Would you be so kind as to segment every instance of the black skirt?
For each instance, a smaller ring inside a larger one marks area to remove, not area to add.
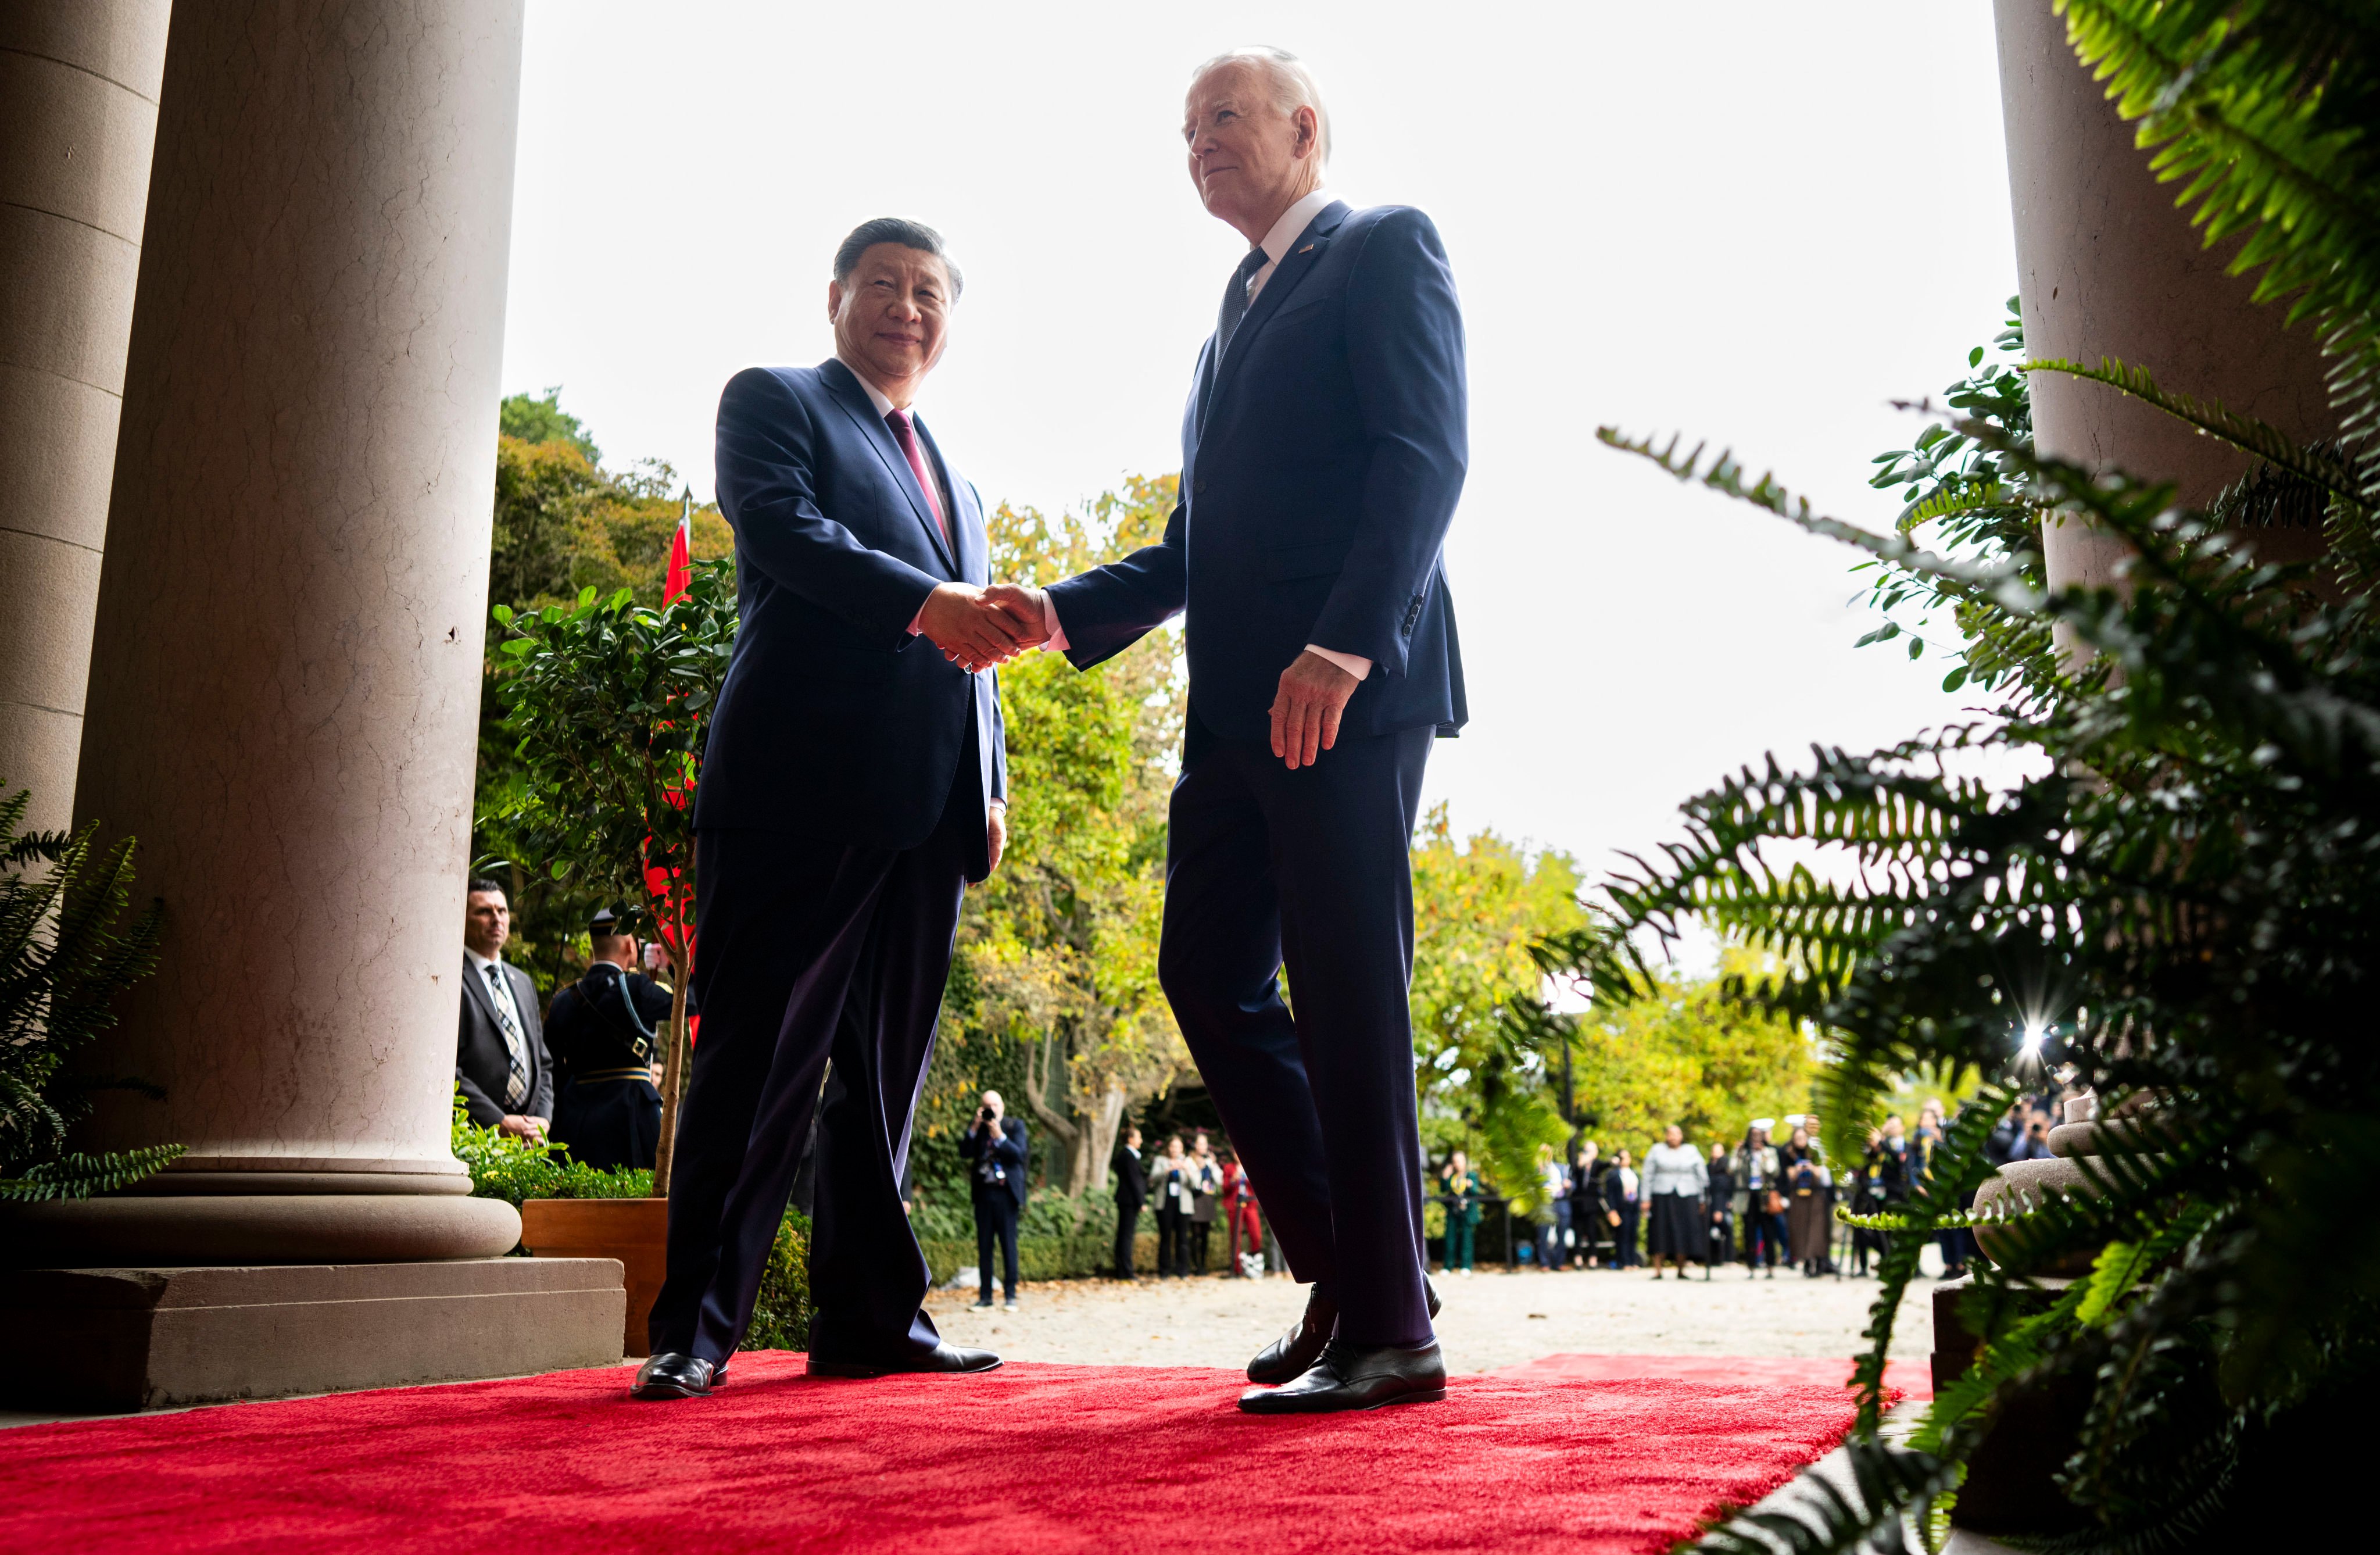
[[[1649,1221],[1648,1251],[1651,1256],[1702,1259],[1708,1256],[1703,1230],[1702,1198],[1699,1194],[1660,1194],[1649,1195]]]

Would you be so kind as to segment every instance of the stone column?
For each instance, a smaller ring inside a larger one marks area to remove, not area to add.
[[[83,734],[76,815],[140,839],[140,887],[166,905],[163,965],[128,996],[91,1066],[162,1086],[164,1100],[112,1094],[86,1135],[86,1148],[182,1142],[188,1154],[134,1195],[59,1210],[55,1256],[162,1264],[437,1258],[504,1254],[518,1235],[510,1207],[475,1198],[448,1146],[520,58],[522,0],[209,0],[177,6],[172,21]]]
[[[2310,325],[2284,330],[2285,308],[2252,304],[2252,280],[2223,273],[2236,243],[2209,250],[2174,201],[2180,186],[2156,183],[2129,126],[2077,59],[2047,0],[1996,0],[1996,20],[2023,323],[2030,354],[2095,364],[2105,355],[2150,370],[2159,384],[2267,421],[2303,442],[2336,434],[2319,349]],[[2036,438],[2043,452],[2091,466],[2179,481],[2180,501],[2201,505],[2250,468],[2249,458],[2155,409],[2106,387],[2058,374],[2034,374],[2032,391]],[[2071,520],[2046,532],[2046,558],[2052,585],[2107,583],[2126,547]],[[2321,553],[2319,528],[2256,530],[2258,553],[2275,560],[2306,560]]]
[[[168,0],[0,0],[0,794],[30,789],[29,828],[52,831],[69,825],[103,544],[167,25]]]

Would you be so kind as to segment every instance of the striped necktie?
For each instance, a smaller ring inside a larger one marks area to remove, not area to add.
[[[505,1099],[508,1106],[517,1106],[525,1102],[528,1095],[528,1077],[526,1041],[514,1013],[513,1006],[502,978],[501,964],[492,961],[483,969],[491,992],[491,1002],[508,1049],[509,1068]]]

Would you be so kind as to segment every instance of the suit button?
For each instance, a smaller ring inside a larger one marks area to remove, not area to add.
[[[1203,477],[1194,481],[1194,494],[1203,494],[1208,491],[1208,483]]]

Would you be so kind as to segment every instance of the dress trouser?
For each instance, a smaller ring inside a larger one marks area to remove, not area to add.
[[[1004,1188],[997,1194],[974,1194],[972,1203],[978,1240],[978,1299],[983,1302],[990,1301],[994,1272],[993,1256],[996,1250],[1003,1255],[1004,1293],[1011,1302],[1016,1298],[1019,1273],[1018,1256],[1018,1205]]]
[[[1417,1344],[1433,1337],[1422,1284],[1422,1180],[1408,1001],[1413,938],[1409,846],[1433,731],[1427,727],[1376,736],[1342,736],[1314,765],[1293,771],[1264,745],[1221,740],[1205,727],[1194,709],[1172,803],[1160,977],[1188,1045],[1295,1276],[1338,1304],[1340,1337],[1357,1344]],[[1293,1017],[1279,983],[1284,965],[1297,1002]]]
[[[941,1338],[920,1305],[931,1280],[902,1206],[899,1184],[951,960],[967,864],[983,824],[974,761],[964,759],[942,820],[923,844],[899,852],[770,831],[704,831],[698,835],[698,961],[693,990],[704,1018],[679,1126],[670,1197],[667,1274],[648,1326],[652,1348],[723,1361],[742,1340],[813,1118],[817,1117],[816,1186],[809,1258],[812,1355],[880,1360],[932,1349]]]
[[[1160,1277],[1186,1277],[1188,1270],[1185,1234],[1188,1220],[1186,1213],[1172,1206],[1170,1200],[1161,1200],[1157,1215],[1158,1238],[1157,1257],[1157,1271]]]
[[[1119,1201],[1117,1224],[1113,1250],[1113,1272],[1118,1279],[1133,1279],[1137,1229],[1141,1209],[1139,1205]]]

